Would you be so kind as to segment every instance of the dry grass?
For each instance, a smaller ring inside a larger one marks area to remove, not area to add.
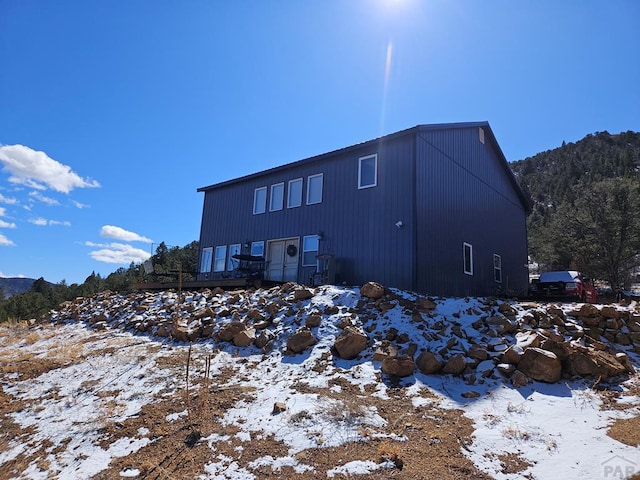
[[[618,419],[612,424],[607,433],[612,438],[627,445],[635,447],[640,447],[640,417],[636,415],[636,417],[624,419]]]

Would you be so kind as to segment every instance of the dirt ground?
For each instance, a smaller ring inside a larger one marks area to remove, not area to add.
[[[200,383],[198,389],[177,391],[143,407],[139,414],[122,422],[106,422],[99,434],[105,448],[119,438],[135,437],[140,428],[148,429],[151,442],[130,455],[113,459],[108,468],[92,478],[101,480],[120,478],[122,472],[135,467],[140,473],[136,478],[152,480],[193,479],[205,474],[204,466],[222,455],[235,461],[239,468],[247,468],[258,478],[314,479],[325,476],[324,472],[351,461],[393,462],[394,468],[348,477],[362,479],[486,479],[491,478],[477,469],[463,452],[472,441],[473,424],[461,411],[439,408],[435,396],[433,404],[415,407],[400,388],[390,390],[388,400],[374,395],[374,387],[364,392],[347,381],[334,381],[340,388],[312,388],[304,384],[295,388],[340,400],[345,408],[332,414],[343,419],[360,415],[362,407],[374,407],[387,423],[382,429],[364,426],[361,434],[369,441],[351,441],[337,447],[317,448],[300,451],[295,456],[300,463],[313,467],[315,471],[297,472],[285,466],[275,473],[271,465],[248,468],[251,462],[269,455],[278,458],[288,456],[288,446],[272,437],[261,438],[257,435],[249,442],[236,438],[239,428],[221,424],[221,418],[243,398],[252,398],[252,388],[225,384],[236,372],[230,369],[216,376],[215,383]],[[82,350],[68,346],[41,358],[30,356],[5,361],[0,348],[0,384],[5,384],[12,378],[29,379],[79,360]],[[25,408],[26,404],[0,389],[0,453],[5,451],[12,438],[30,434],[11,421],[10,414]],[[48,469],[46,448],[52,447],[44,442],[37,451],[26,450],[4,464],[0,470],[0,480],[16,478],[34,461],[44,470]],[[609,430],[610,437],[629,445],[640,445],[640,417],[616,421]],[[183,376],[186,360],[183,350],[175,350],[175,355],[164,356],[159,366],[170,376]],[[506,475],[524,472],[530,464],[515,454],[497,456]],[[11,334],[13,346],[30,342],[31,331],[22,325],[9,328],[0,326],[0,337]],[[607,408],[626,408],[617,403],[616,392],[601,391]],[[92,355],[104,355],[117,348],[117,344],[92,351]],[[166,422],[167,415],[185,410],[189,413],[172,422]],[[225,436],[225,441],[202,440],[216,435]],[[55,335],[55,328],[51,327],[50,335]],[[405,440],[393,440],[402,436]],[[523,473],[522,478],[531,478]]]
[[[353,460],[392,461],[395,467],[356,477],[363,479],[476,479],[489,478],[477,469],[463,454],[463,449],[471,442],[472,424],[460,411],[443,409],[433,406],[414,407],[399,388],[389,392],[390,398],[384,400],[362,392],[347,381],[342,381],[338,393],[333,389],[314,389],[301,385],[307,392],[332,397],[342,401],[346,409],[332,413],[337,417],[358,416],[362,407],[373,406],[387,422],[386,432],[372,429],[361,432],[369,441],[348,442],[338,447],[309,449],[299,452],[295,457],[301,462],[316,469],[298,474],[290,466],[274,472],[271,465],[251,470],[257,479],[278,478],[315,479],[319,474]],[[288,447],[274,438],[254,438],[249,442],[241,441],[233,435],[239,431],[236,427],[223,425],[219,420],[241,399],[252,395],[251,388],[225,387],[224,380],[235,373],[231,370],[217,376],[215,385],[202,385],[188,394],[180,391],[145,406],[138,415],[123,422],[109,423],[99,432],[104,448],[119,438],[134,437],[141,427],[148,429],[152,442],[129,456],[114,459],[107,469],[96,475],[95,479],[120,479],[120,473],[132,466],[140,470],[139,478],[151,480],[192,479],[205,474],[204,466],[220,455],[232,458],[240,468],[246,468],[250,462],[268,455],[276,458],[288,455]],[[0,377],[4,383],[10,378],[30,379],[78,360],[78,350],[73,352],[68,349],[53,350],[44,358],[26,357],[5,361],[0,354]],[[11,439],[30,433],[22,429],[11,420],[10,414],[26,407],[25,402],[12,397],[0,388],[0,452],[5,451]],[[15,478],[35,461],[43,470],[47,470],[47,444],[42,444],[39,451],[27,450],[4,464],[0,470],[0,480]],[[175,356],[162,357],[161,367],[170,375],[184,375],[185,360],[184,353],[177,350]],[[11,329],[0,328],[0,335],[11,335],[15,345],[31,341],[29,329],[19,326]],[[516,472],[526,468],[526,463],[515,456],[500,458],[506,472]],[[213,450],[205,438],[214,434],[223,435],[229,440],[215,443]],[[166,421],[167,415],[187,409],[188,414],[170,423]],[[403,435],[406,441],[376,438],[377,433]],[[106,354],[115,347],[108,346],[101,351],[93,351],[92,355]]]

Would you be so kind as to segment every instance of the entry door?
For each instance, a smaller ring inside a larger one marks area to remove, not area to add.
[[[298,271],[299,247],[299,238],[292,238],[290,239],[269,241],[267,248],[267,255],[266,259],[268,263],[267,272],[267,279],[277,281],[297,281]]]

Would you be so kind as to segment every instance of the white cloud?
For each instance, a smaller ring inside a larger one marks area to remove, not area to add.
[[[45,218],[39,217],[38,218],[27,220],[34,225],[41,226],[46,226],[48,222]]]
[[[71,200],[71,204],[77,208],[79,209],[88,208],[91,206],[89,205],[80,203],[80,202],[73,200]]]
[[[34,198],[38,200],[43,203],[53,206],[55,206],[59,205],[59,202],[53,198],[47,197],[43,195],[39,192],[34,191],[29,193],[29,197]]]
[[[0,235],[0,246],[15,246],[15,243],[7,238],[7,237],[1,234]]]
[[[148,243],[152,243],[154,242],[150,239],[133,232],[128,231],[120,227],[110,225],[106,225],[101,228],[100,235],[106,238],[110,238],[123,241],[132,242],[134,241]]]
[[[16,228],[16,224],[15,223],[11,223],[4,221],[1,218],[0,220],[0,228],[5,228],[14,229]]]
[[[86,242],[86,246],[99,247],[103,247],[98,250],[94,250],[89,254],[94,260],[106,263],[119,264],[141,263],[150,257],[150,253],[127,244],[118,243],[102,244],[97,244],[90,242]]]
[[[28,220],[30,224],[31,223],[37,226],[64,226],[68,227],[72,224],[68,221],[66,221],[48,220],[42,217],[32,219]]]
[[[52,189],[59,192],[68,193],[75,188],[92,188],[101,186],[97,181],[83,178],[71,170],[71,168],[49,157],[45,152],[37,151],[22,145],[1,145],[0,150],[0,160],[4,165],[3,169],[11,174],[9,181],[16,184],[25,185],[40,190]]]
[[[7,197],[0,193],[0,203],[2,203],[10,205],[16,205],[18,204],[18,200],[16,198],[12,197]]]

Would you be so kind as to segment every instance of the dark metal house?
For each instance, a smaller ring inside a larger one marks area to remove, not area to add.
[[[271,280],[358,285],[368,281],[377,281],[387,286],[444,296],[484,295],[526,291],[528,281],[526,216],[528,204],[487,122],[419,125],[373,140],[250,175],[198,189],[205,194],[201,227],[199,280],[227,278],[248,273]]]

